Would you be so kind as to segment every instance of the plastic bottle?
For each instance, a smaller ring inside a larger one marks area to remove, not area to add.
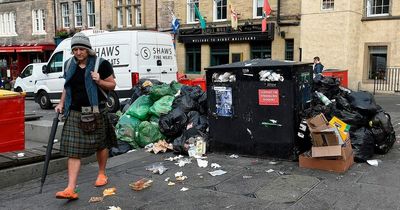
[[[315,91],[315,92],[318,97],[326,106],[332,103],[325,95],[317,91]]]

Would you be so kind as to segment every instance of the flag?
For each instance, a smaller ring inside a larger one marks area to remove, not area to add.
[[[235,30],[237,30],[238,26],[238,14],[234,8],[233,8],[231,4],[228,6],[230,7],[231,17],[231,27]]]
[[[175,35],[178,30],[180,26],[179,20],[178,20],[174,14],[172,14],[172,18],[171,25],[173,33],[174,33]]]
[[[193,5],[195,10],[195,14],[198,16],[200,24],[200,25],[203,30],[206,29],[206,22],[205,20],[200,13],[199,9],[198,8],[194,2]]]
[[[264,0],[263,11],[262,29],[262,32],[266,32],[267,24],[267,19],[271,13],[271,8],[269,4],[268,0]]]

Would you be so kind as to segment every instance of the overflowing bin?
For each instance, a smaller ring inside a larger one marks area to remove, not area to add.
[[[298,151],[299,145],[304,143],[304,137],[297,135],[301,121],[299,114],[307,107],[311,98],[312,74],[312,64],[284,61],[280,61],[265,59],[256,59],[248,61],[210,67],[206,69],[207,92],[210,142],[211,151],[257,156],[275,157],[289,159],[296,159],[298,154],[303,151]]]
[[[24,125],[25,120],[24,119],[25,97],[25,93],[18,93],[10,91],[4,90],[0,90],[0,105],[1,109],[0,113],[0,152],[7,152],[19,150],[23,150],[25,148],[24,133],[25,126]]]
[[[348,70],[332,69],[327,69],[322,72],[323,77],[324,76],[330,77],[334,77],[336,78],[340,81],[340,85],[346,88],[348,87]]]

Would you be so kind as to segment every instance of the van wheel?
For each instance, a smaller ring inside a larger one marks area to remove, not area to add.
[[[107,105],[109,112],[114,113],[118,111],[120,107],[120,104],[119,99],[117,95],[114,91],[110,91],[109,99],[108,100]]]
[[[52,108],[52,103],[51,105],[50,99],[48,95],[45,91],[41,91],[38,95],[38,102],[41,108],[44,109],[48,109]]]
[[[15,92],[23,92],[21,87],[17,87],[16,89],[15,87]]]

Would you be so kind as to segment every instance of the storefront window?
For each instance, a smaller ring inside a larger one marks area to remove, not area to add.
[[[226,43],[221,43],[217,45],[211,45],[211,61],[210,65],[213,66],[217,65],[228,64],[229,62],[229,45]]]
[[[385,78],[387,63],[387,47],[385,46],[371,46],[368,48],[369,52],[369,68],[368,79],[373,79],[376,77],[379,79],[383,79]]]
[[[199,44],[188,44],[185,46],[186,50],[186,73],[200,73],[201,71],[201,45]]]
[[[250,54],[251,59],[261,58],[259,59],[271,58],[271,41],[259,41],[255,42],[251,42],[251,56]]]

